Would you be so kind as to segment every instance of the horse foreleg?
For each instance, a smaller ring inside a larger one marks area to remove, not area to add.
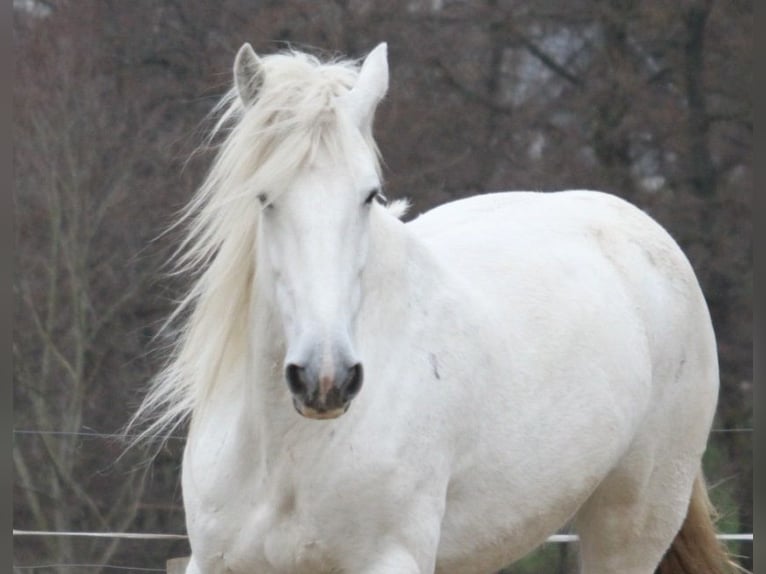
[[[193,556],[189,560],[185,570],[185,574],[203,574],[202,571],[197,564]]]
[[[373,559],[367,559],[364,566],[358,567],[351,571],[361,574],[433,574],[433,566],[429,570],[425,570],[419,565],[415,556],[404,548],[395,548],[389,549]]]
[[[381,532],[371,539],[371,543],[366,549],[364,544],[357,546],[358,551],[348,554],[343,561],[342,571],[363,574],[434,574],[438,547],[441,531],[441,520],[442,512],[426,512],[422,513],[401,511],[401,514],[410,518],[407,525],[400,525],[400,530]]]

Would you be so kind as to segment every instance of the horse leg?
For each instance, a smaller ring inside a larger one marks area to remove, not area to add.
[[[365,565],[348,571],[363,574],[433,574],[433,567],[428,570],[423,570],[418,563],[414,555],[405,549],[401,548],[391,548],[381,553],[375,558],[366,560]]]
[[[363,574],[433,574],[436,567],[436,559],[441,530],[441,521],[443,514],[443,506],[439,505],[435,509],[431,502],[421,502],[411,506],[404,505],[399,511],[400,515],[410,519],[407,524],[400,524],[398,529],[375,533],[370,546],[357,545],[357,551],[345,556],[342,563],[342,571]],[[417,511],[418,506],[422,511]]]
[[[185,574],[202,574],[201,570],[197,564],[193,556],[189,560],[185,570]]]
[[[699,461],[694,459],[670,461],[664,460],[662,464],[656,464],[655,453],[643,451],[632,454],[602,482],[576,516],[575,524],[580,537],[580,554],[582,574],[653,574],[683,523],[689,506],[693,483],[699,469]],[[655,458],[655,464],[646,464]]]

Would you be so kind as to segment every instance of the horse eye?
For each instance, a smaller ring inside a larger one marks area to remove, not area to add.
[[[369,205],[377,198],[378,202],[384,205],[387,205],[388,201],[384,194],[382,192],[380,188],[375,188],[377,189],[372,190],[365,200],[365,205]]]
[[[365,205],[370,205],[377,196],[378,196],[380,192],[378,189],[374,189],[376,190],[371,191],[365,200]]]

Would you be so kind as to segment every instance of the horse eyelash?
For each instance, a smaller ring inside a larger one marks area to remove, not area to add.
[[[389,202],[386,197],[380,188],[375,188],[377,189],[372,190],[368,196],[365,200],[365,204],[367,205],[371,204],[376,198],[381,204],[385,205]]]

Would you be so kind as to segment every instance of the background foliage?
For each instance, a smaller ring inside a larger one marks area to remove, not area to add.
[[[722,384],[716,428],[752,428],[752,221],[752,1],[520,0],[447,0],[223,1],[15,0],[14,152],[16,233],[14,349],[16,429],[61,433],[114,432],[125,423],[162,359],[163,346],[150,343],[183,283],[165,275],[163,264],[177,237],[161,233],[201,181],[212,151],[192,153],[201,141],[205,115],[228,86],[234,53],[247,40],[262,54],[286,47],[320,47],[325,54],[361,56],[382,40],[388,40],[392,87],[376,118],[376,133],[385,161],[387,196],[412,198],[414,215],[444,201],[490,190],[592,188],[610,191],[637,204],[665,225],[689,255],[709,302],[718,337]],[[14,433],[15,528],[54,530],[184,532],[178,477],[182,440],[173,438],[159,453],[133,450],[121,457],[125,444],[102,436]],[[748,432],[713,433],[705,464],[724,532],[752,532],[752,435]],[[16,538],[15,565],[76,562],[162,568],[167,557],[187,553],[185,543]],[[576,546],[551,545],[504,572],[574,572]],[[750,544],[732,545],[752,569]]]

